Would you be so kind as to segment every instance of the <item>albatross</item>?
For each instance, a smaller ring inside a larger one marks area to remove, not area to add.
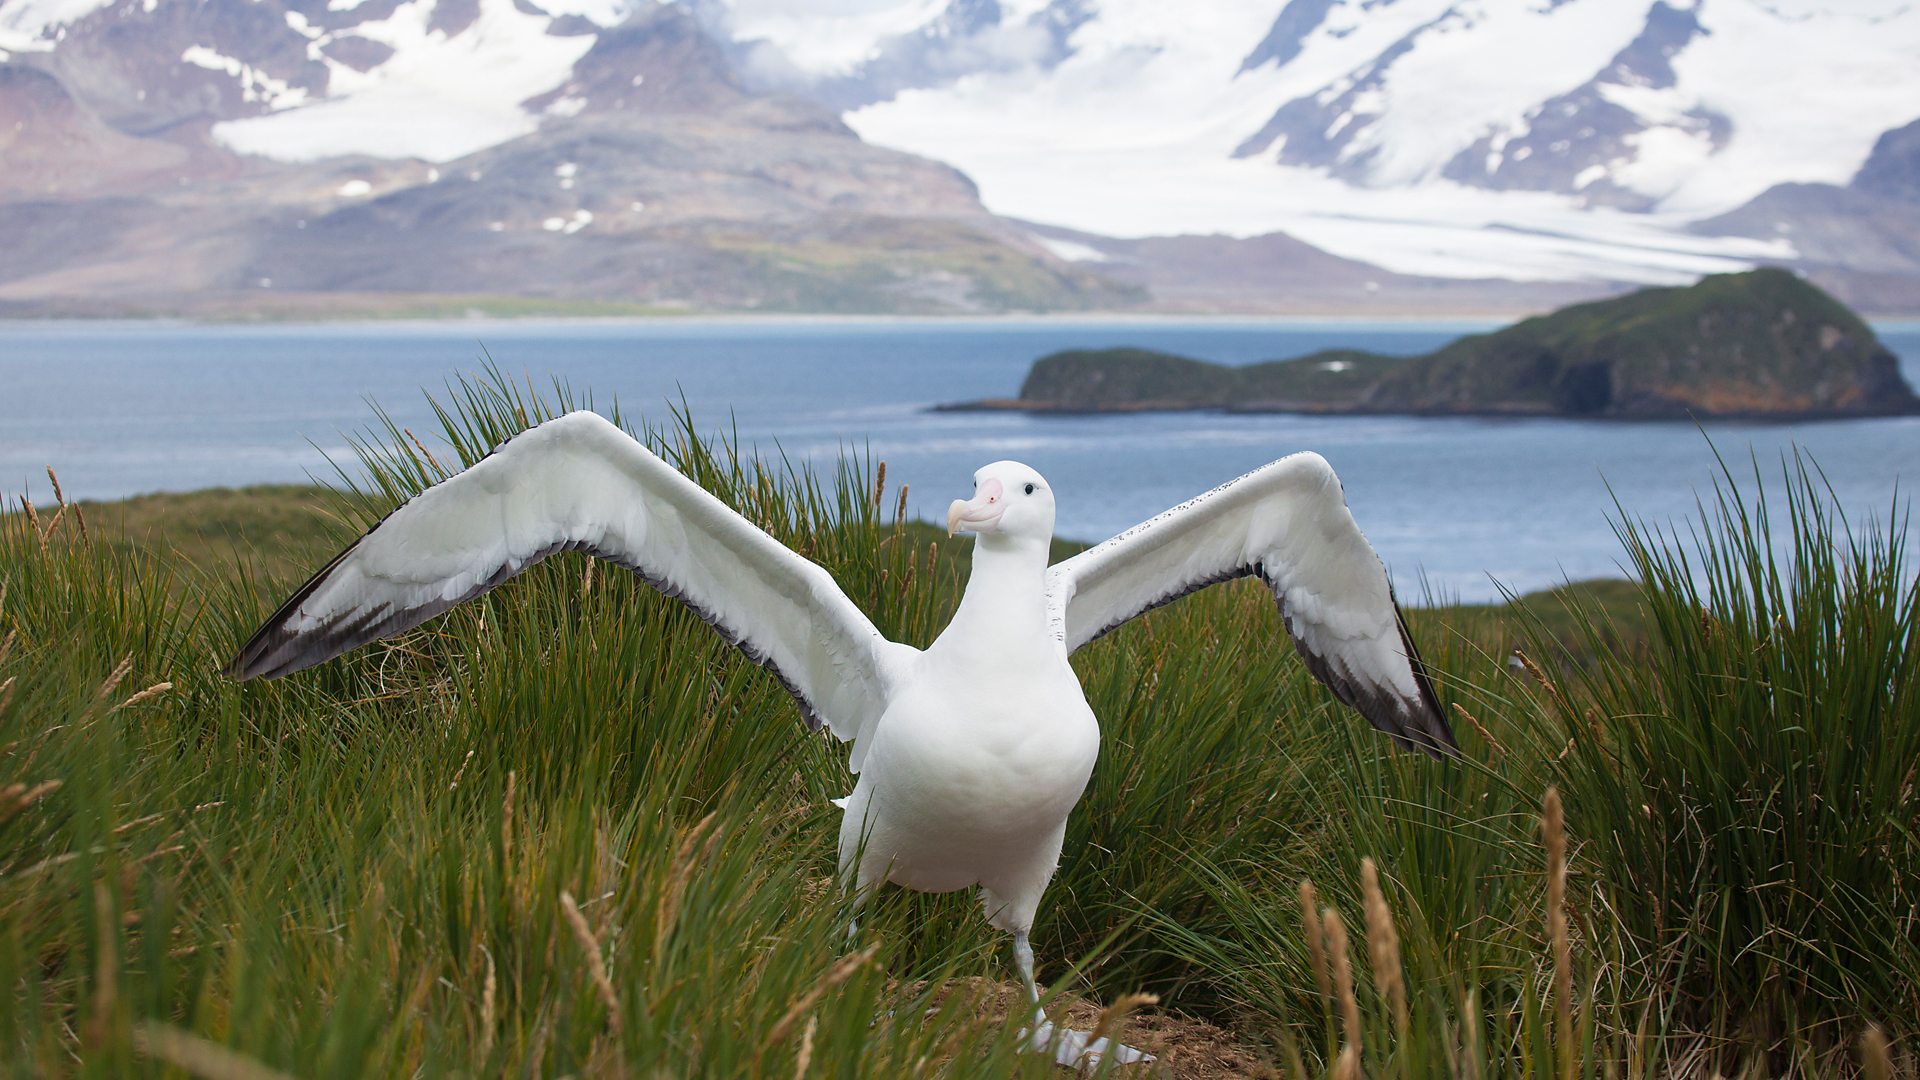
[[[414,626],[487,591],[554,553],[575,549],[622,566],[690,608],[791,692],[808,727],[846,741],[856,782],[842,806],[838,867],[854,911],[885,881],[928,893],[978,888],[988,922],[1013,937],[1015,965],[1035,1010],[1026,1045],[1065,1064],[1146,1059],[1139,1051],[1050,1025],[1041,1009],[1028,933],[1062,851],[1065,826],[1096,765],[1100,728],[1068,659],[1072,653],[1136,616],[1214,583],[1253,575],[1272,589],[1284,625],[1310,671],[1338,697],[1404,748],[1441,756],[1458,750],[1393,596],[1384,566],[1352,518],[1335,472],[1317,453],[1296,453],[1225,483],[1058,564],[1048,565],[1056,498],[1044,477],[1023,463],[999,460],[976,471],[971,497],[951,502],[947,531],[975,536],[971,575],[952,621],[926,650],[886,639],[822,567],[789,549],[598,414],[581,410],[527,428],[472,466],[403,503],[293,594],[240,649],[228,672],[239,679],[284,676]]]

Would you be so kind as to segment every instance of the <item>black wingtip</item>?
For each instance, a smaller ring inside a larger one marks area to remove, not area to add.
[[[357,540],[324,565],[271,614],[241,646],[221,673],[240,682],[259,677],[271,679],[309,665],[303,664],[292,667],[271,660],[293,636],[284,629],[286,623],[319,586],[362,542]]]
[[[1299,636],[1294,635],[1294,646],[1311,673],[1342,702],[1360,713],[1372,726],[1388,735],[1399,750],[1421,752],[1438,759],[1461,757],[1460,750],[1439,703],[1428,669],[1419,655],[1396,603],[1395,617],[1403,650],[1414,676],[1416,694],[1411,700],[1379,684],[1376,680],[1358,677],[1333,657],[1313,653]],[[1276,593],[1284,623],[1286,616],[1284,600]]]
[[[260,627],[225,666],[220,673],[236,681],[248,681],[258,678],[270,680],[288,672],[271,660],[277,649],[270,639],[270,634],[280,628],[281,618],[277,615]]]
[[[1439,702],[1428,668],[1419,653],[1396,602],[1395,614],[1401,640],[1419,692],[1419,708],[1402,727],[1411,749],[1416,749],[1436,758],[1461,757],[1462,753]]]
[[[237,681],[247,681],[262,676],[261,656],[265,651],[265,640],[268,632],[279,623],[279,612],[258,628],[250,638],[240,646],[232,658],[221,670],[221,675]]]

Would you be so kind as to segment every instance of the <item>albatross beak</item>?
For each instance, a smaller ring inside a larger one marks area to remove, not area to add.
[[[950,504],[947,522],[949,537],[964,530],[979,533],[993,530],[1005,510],[1004,489],[1000,480],[990,479],[980,485],[972,500],[955,500]]]

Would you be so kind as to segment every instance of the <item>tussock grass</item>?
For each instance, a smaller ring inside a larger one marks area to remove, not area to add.
[[[0,1071],[23,1075],[1049,1075],[1049,1064],[1016,1052],[1019,1022],[974,989],[1011,976],[971,897],[882,892],[850,953],[830,875],[845,755],[802,729],[786,693],[689,614],[624,574],[566,555],[412,633],[280,682],[235,684],[216,674],[235,646],[301,577],[288,560],[214,554],[207,538],[135,543],[107,507],[62,513],[0,514]],[[1099,1000],[1131,1040],[1172,1012],[1224,1025],[1252,1058],[1297,1075],[1443,1076],[1912,1073],[1920,1027],[1920,807],[1915,584],[1902,576],[1904,518],[1849,532],[1812,468],[1790,462],[1785,500],[1772,507],[1730,473],[1687,532],[1620,520],[1633,591],[1576,589],[1502,608],[1416,611],[1413,623],[1448,699],[1467,711],[1459,763],[1399,755],[1306,676],[1257,585],[1217,587],[1124,628],[1074,658],[1104,729],[1103,753],[1034,935],[1045,983]],[[851,454],[827,475],[745,455],[678,416],[644,436],[676,466],[832,572],[888,635],[925,645],[950,615],[966,573],[966,550],[909,521],[875,463]],[[436,433],[408,432],[377,415],[336,498],[297,529],[322,559],[404,498],[529,424],[587,400],[494,377],[449,388]],[[1177,1033],[1168,1058],[1174,1074],[1222,1075],[1181,1056]]]

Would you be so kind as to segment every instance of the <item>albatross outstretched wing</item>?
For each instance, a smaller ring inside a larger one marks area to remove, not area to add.
[[[1049,569],[1047,583],[1049,612],[1054,632],[1069,653],[1140,614],[1214,583],[1244,576],[1259,576],[1273,589],[1283,620],[1308,668],[1341,699],[1404,747],[1437,755],[1458,749],[1393,597],[1384,568],[1349,513],[1338,478],[1319,454],[1301,453],[1281,459],[1211,490]]]
[[[243,646],[228,671],[237,678],[278,677],[310,666],[376,639],[397,634],[486,591],[556,551],[581,550],[629,568],[657,589],[686,603],[752,659],[773,671],[799,702],[810,728],[825,724],[841,739],[856,739],[877,720],[899,667],[917,650],[886,640],[821,567],[793,552],[657,457],[609,421],[584,410],[524,430],[470,468],[428,489],[394,511],[293,595]]]

